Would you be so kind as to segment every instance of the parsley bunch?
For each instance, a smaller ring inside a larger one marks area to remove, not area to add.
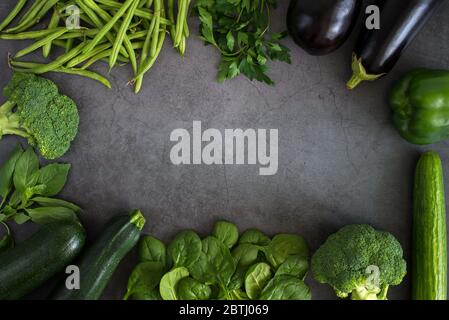
[[[275,83],[266,73],[268,60],[277,60],[291,63],[290,50],[278,42],[286,35],[282,33],[269,33],[270,23],[270,9],[277,5],[277,0],[198,0],[196,6],[201,22],[201,37],[205,42],[213,45],[220,51],[222,58],[219,66],[218,79],[221,82],[235,77],[242,73],[250,79],[254,79],[271,85]]]

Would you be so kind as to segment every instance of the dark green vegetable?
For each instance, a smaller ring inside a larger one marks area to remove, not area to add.
[[[214,226],[211,236],[206,236],[203,240],[193,231],[189,230],[179,233],[170,244],[167,251],[162,241],[150,236],[143,237],[139,246],[139,262],[129,278],[125,299],[131,298],[139,300],[203,300],[214,299],[237,300],[260,299],[311,299],[310,291],[303,281],[308,269],[308,250],[303,239],[295,235],[282,234],[275,236],[272,240],[261,232],[253,229],[246,231],[239,240],[238,227],[228,221],[218,221]]]
[[[326,283],[333,287],[337,296],[343,298],[349,297],[354,300],[381,300],[386,299],[389,285],[399,285],[406,273],[406,266],[401,245],[390,233],[376,230],[368,225],[347,225],[328,237],[324,244],[320,247],[312,257],[311,268],[315,279],[321,283]]]
[[[389,101],[393,111],[393,118],[395,126],[403,138],[412,143],[421,145],[435,143],[449,138],[449,71],[437,70],[427,70],[423,69],[410,72],[403,76],[395,86],[390,94]]]
[[[103,291],[118,265],[124,257],[137,243],[140,237],[140,233],[145,223],[145,219],[140,211],[136,210],[127,215],[117,217],[111,220],[99,237],[83,254],[76,263],[80,270],[81,277],[79,290],[68,290],[64,283],[57,287],[51,298],[59,300],[94,300],[99,299]]]
[[[444,192],[443,171],[440,158],[435,152],[428,152],[423,154],[418,162],[415,173],[413,204],[413,239],[412,272],[412,298],[416,300],[447,300],[447,255],[445,194]]]
[[[69,202],[60,199],[52,198],[60,192],[65,185],[70,168],[70,164],[55,163],[39,168],[39,160],[31,147],[24,152],[19,144],[0,168],[0,195],[1,199],[0,208],[0,222],[12,220],[19,224],[25,223],[29,220],[39,224],[46,223],[57,220],[77,220],[76,213],[80,211],[80,208]]]
[[[11,231],[9,227],[6,223],[2,222],[0,222],[0,226],[3,226],[6,231],[6,234],[1,238],[0,239],[0,253],[3,251],[5,251],[14,247],[14,240]]]
[[[64,221],[62,222],[55,222],[44,225],[32,236],[12,249],[0,253],[0,300],[7,299],[18,299],[31,292],[57,273],[63,270],[79,253],[84,245],[85,237],[85,232],[79,221]]]
[[[270,10],[277,4],[277,0],[261,1],[256,0],[240,1],[226,0],[222,1],[208,0],[197,0],[196,6],[201,22],[200,32],[203,40],[217,48],[222,57],[218,70],[218,80],[222,82],[242,74],[253,80],[261,81],[270,85],[274,84],[271,78],[267,76],[267,62],[272,59],[290,63],[290,51],[278,41],[285,36],[280,33],[269,34],[270,24]]]
[[[57,86],[49,80],[30,74],[15,73],[12,79],[4,90],[4,95],[8,98],[7,102],[0,106],[0,139],[2,135],[17,135],[26,138],[30,144],[37,147],[42,155],[48,159],[54,159],[59,157],[66,153],[75,137],[78,131],[79,117],[76,104],[71,99],[66,96],[59,94]]]

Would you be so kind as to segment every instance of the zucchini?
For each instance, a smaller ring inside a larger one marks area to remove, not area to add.
[[[446,222],[445,199],[442,167],[440,157],[435,152],[427,152],[421,156],[416,167],[414,187],[413,206],[413,243],[412,266],[412,298],[415,300],[446,300],[447,296],[447,263],[446,240]]]
[[[71,290],[67,289],[64,282],[60,284],[49,298],[59,300],[98,300],[120,262],[124,257],[136,244],[140,237],[140,233],[145,223],[145,219],[139,210],[135,210],[128,215],[120,216],[113,219],[109,222],[100,236],[80,257],[76,264],[79,268],[80,272],[80,289],[76,290]]]
[[[41,285],[51,277],[60,271],[74,259],[82,249],[85,239],[85,232],[81,224],[77,221],[60,221],[44,225],[35,233],[29,238],[15,247],[0,254],[0,300],[12,300],[21,298]]]

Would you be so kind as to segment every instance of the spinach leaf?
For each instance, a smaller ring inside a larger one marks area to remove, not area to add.
[[[233,249],[231,253],[235,262],[236,266],[236,270],[234,274],[231,279],[229,286],[230,289],[237,289],[242,287],[243,285],[246,273],[249,267],[257,261],[258,261],[259,251],[259,247],[255,245],[247,243],[244,243],[237,246]]]
[[[288,257],[293,255],[297,255],[303,258],[308,258],[308,249],[307,245],[305,241],[301,236],[292,234],[278,234],[273,238],[268,246],[261,248],[265,255],[269,263],[276,269],[283,263],[285,262]]]
[[[250,299],[254,300],[258,298],[264,287],[265,287],[272,277],[271,268],[267,263],[262,262],[254,265],[250,267],[246,274],[245,281],[245,287],[246,293]]]
[[[275,276],[282,275],[289,275],[297,277],[303,280],[304,280],[305,277],[307,273],[309,266],[308,260],[306,258],[299,256],[295,255],[287,258],[284,263],[281,264],[276,272]]]
[[[146,301],[155,300],[162,300],[162,298],[159,291],[159,288],[155,288],[150,291],[141,292],[137,292],[133,294],[132,294],[131,298],[134,300],[148,300]]]
[[[16,163],[16,166],[14,171],[13,180],[15,188],[21,193],[25,193],[27,187],[31,187],[35,185],[38,179],[39,161],[37,156],[30,146],[26,151],[21,154]]]
[[[282,275],[278,276],[275,276],[267,285],[262,292],[260,296],[260,300],[311,300],[311,294],[310,290],[306,284],[301,280],[295,277],[287,275]]]
[[[63,207],[38,207],[36,208],[26,208],[25,210],[28,214],[29,218],[34,222],[40,224],[45,224],[50,223],[56,221],[70,221],[77,220],[77,216],[73,210]]]
[[[210,264],[206,255],[204,252],[201,252],[199,259],[189,268],[189,270],[193,278],[201,282],[201,283],[210,284],[216,284],[217,282],[216,276],[216,272],[213,266]]]
[[[130,296],[131,297],[138,295],[142,298],[143,297],[149,297],[154,295],[154,290],[159,284],[163,275],[164,270],[165,266],[160,262],[141,262],[134,268],[128,281],[127,291],[123,300],[127,300]]]
[[[270,242],[270,238],[264,234],[260,231],[255,229],[249,229],[243,233],[239,240],[239,244],[243,244],[245,243],[257,245],[262,246],[267,246]]]
[[[69,165],[71,164],[52,163],[40,169],[39,168],[38,183],[45,186],[44,190],[34,193],[39,195],[48,196],[53,196],[59,193],[62,189],[66,183],[67,177],[71,166]]]
[[[0,222],[0,225],[4,226],[4,227],[6,231],[6,235],[1,238],[0,239],[0,253],[14,247],[14,240],[11,232],[7,224],[2,222]]]
[[[232,248],[237,242],[238,240],[239,234],[237,226],[229,222],[225,221],[218,221],[214,226],[214,228],[212,234],[214,236],[219,240],[225,244],[228,248]]]
[[[178,297],[176,293],[176,289],[177,285],[180,280],[189,276],[189,272],[187,268],[183,267],[179,267],[173,269],[167,273],[163,276],[160,282],[160,293],[161,297],[165,300],[178,300]]]
[[[20,145],[17,145],[9,157],[6,161],[0,168],[0,196],[2,199],[3,204],[11,189],[11,186],[14,172],[17,161],[20,157],[22,155],[23,151]]]
[[[228,248],[221,242],[216,238],[212,236],[209,236],[202,240],[203,253],[204,252],[208,262],[211,265],[214,272],[216,281],[223,289],[227,288],[232,276],[236,270],[236,266],[231,254]]]
[[[139,243],[138,249],[139,255],[139,261],[156,261],[161,263],[167,269],[166,254],[167,256],[165,244],[159,240],[151,236],[147,235],[147,236],[142,237]]]
[[[198,259],[201,253],[202,245],[200,237],[193,231],[188,230],[182,232],[177,235],[168,248],[168,252],[173,262],[175,267],[184,266],[182,267],[190,268]]]
[[[209,299],[212,293],[211,289],[209,286],[189,277],[180,280],[177,289],[177,293],[178,297],[182,300],[205,300]]]
[[[249,298],[247,294],[245,292],[240,289],[235,289],[230,292],[230,299],[233,300],[249,300]]]
[[[63,200],[55,198],[37,196],[32,198],[31,197],[31,201],[35,202],[41,206],[48,207],[64,207],[70,209],[75,212],[77,212],[77,213],[81,211],[81,208],[70,202]]]

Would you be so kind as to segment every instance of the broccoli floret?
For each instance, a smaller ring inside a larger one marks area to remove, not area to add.
[[[58,88],[52,81],[32,74],[16,73],[8,85],[4,89],[4,94],[9,100],[0,107],[0,136],[9,134],[16,135],[26,138],[30,144],[38,148],[43,157],[50,159],[54,159],[63,155],[69,148],[78,131],[79,117],[76,104],[69,97],[58,94]]]
[[[333,287],[337,296],[343,298],[349,297],[354,300],[386,300],[389,285],[399,285],[406,273],[406,263],[403,257],[403,251],[401,245],[390,233],[376,230],[368,225],[348,225],[331,235],[312,257],[311,268],[315,279],[321,283],[326,283]]]

